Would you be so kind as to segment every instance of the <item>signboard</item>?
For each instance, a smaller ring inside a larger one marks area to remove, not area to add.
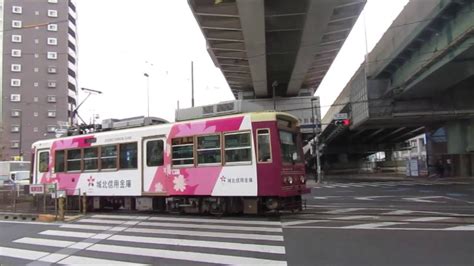
[[[40,184],[42,185],[30,185],[29,188],[29,193],[34,195],[35,194],[44,194],[44,185]]]
[[[338,113],[334,115],[334,120],[343,120],[348,119],[348,114],[346,113]]]
[[[65,198],[66,196],[66,191],[64,190],[57,190],[57,192],[52,194],[52,196],[51,194],[52,198]]]
[[[55,193],[56,189],[56,184],[48,184],[46,187],[47,193]]]

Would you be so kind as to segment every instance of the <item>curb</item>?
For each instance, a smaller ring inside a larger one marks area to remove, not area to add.
[[[56,218],[57,218],[55,214],[34,214],[14,213],[0,213],[0,220],[11,221],[29,221],[48,222],[52,223],[53,222],[72,222],[83,217],[85,216],[83,215],[65,216],[64,221],[57,220]]]

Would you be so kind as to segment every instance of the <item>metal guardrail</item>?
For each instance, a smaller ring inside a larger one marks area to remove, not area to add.
[[[7,213],[36,214],[50,214],[57,215],[58,211],[57,192],[56,186],[47,188],[48,185],[44,185],[43,193],[37,194],[30,194],[29,185],[11,184],[0,185],[0,212]],[[79,196],[71,199],[66,198],[66,207],[66,211],[72,213],[76,213],[79,211],[80,201]],[[77,195],[81,195],[78,192]]]

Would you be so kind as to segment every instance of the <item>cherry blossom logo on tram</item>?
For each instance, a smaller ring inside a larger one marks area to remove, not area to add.
[[[86,180],[88,181],[88,185],[89,187],[93,187],[94,185],[95,179],[91,176]]]
[[[179,176],[175,176],[173,181],[174,185],[174,190],[177,191],[184,192],[186,188],[186,181],[183,175],[177,175]]]
[[[158,182],[158,184],[157,182],[154,188],[156,193],[157,192],[165,192],[163,191],[163,187],[162,183]]]

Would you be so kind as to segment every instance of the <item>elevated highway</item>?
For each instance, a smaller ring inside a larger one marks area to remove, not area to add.
[[[208,51],[216,66],[220,68],[236,98],[267,98],[275,96],[287,97],[292,96],[312,96],[318,87],[343,44],[366,3],[366,0],[300,0],[296,1],[282,0],[187,0],[206,39],[208,46]]]
[[[325,152],[328,156],[342,153],[351,154],[354,159],[374,152],[396,150],[406,140],[422,133],[427,133],[429,152],[432,160],[448,157],[458,165],[457,170],[460,175],[474,175],[474,91],[471,86],[474,82],[474,0],[412,0],[407,5],[375,47],[368,55],[366,60],[343,90],[323,120],[323,124],[327,125],[320,136],[328,148]],[[347,112],[353,121],[350,127],[345,128],[331,124],[334,113]],[[444,140],[434,140],[434,135],[439,134],[440,130],[444,132]]]

